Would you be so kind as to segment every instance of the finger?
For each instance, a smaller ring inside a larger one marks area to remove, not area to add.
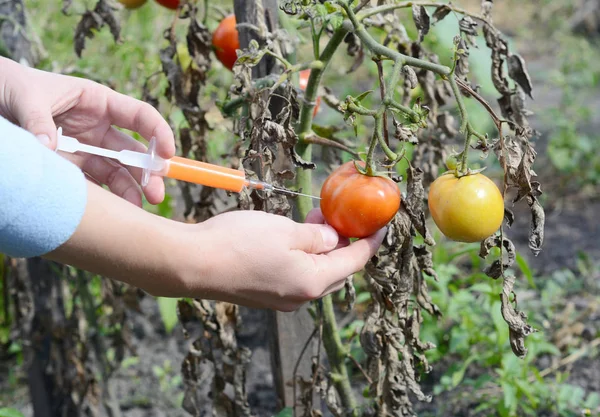
[[[345,283],[347,278],[345,278],[332,284],[324,291],[320,297],[321,298],[325,296],[338,291],[344,288],[345,287]]]
[[[291,249],[297,249],[312,254],[318,254],[333,250],[339,242],[339,235],[331,226],[319,224],[307,224],[295,223],[297,229],[289,237],[294,240],[291,243]]]
[[[15,115],[20,126],[34,135],[45,146],[52,150],[56,150],[56,126],[53,119],[50,107],[39,103],[32,99],[25,97],[19,103],[15,111]]]
[[[114,194],[136,205],[141,207],[142,203],[142,194],[138,184],[126,168],[121,165],[104,158],[95,156],[90,156],[85,162],[82,168],[87,174],[95,179],[99,183],[107,185]]]
[[[305,219],[305,223],[314,224],[326,224],[324,217],[320,208],[313,208],[307,215]],[[336,249],[350,245],[350,240],[348,238],[338,235],[338,245],[333,249]]]
[[[120,127],[140,133],[148,142],[155,136],[157,143],[157,151],[158,155],[164,158],[172,158],[175,154],[175,146],[174,135],[169,125],[156,109],[149,104],[120,93],[110,90],[107,97],[107,111],[112,123]]]
[[[387,228],[383,228],[370,237],[361,239],[343,248],[337,249],[326,254],[312,255],[323,282],[338,282],[341,277],[346,277],[363,269],[366,264],[369,260],[378,250],[386,234]]]
[[[111,126],[105,135],[100,146],[118,151],[125,150],[130,150],[140,152],[146,152],[147,148],[145,145],[123,132]],[[163,178],[156,175],[152,175],[147,185],[143,189],[145,195],[149,203],[153,204],[157,204],[163,201],[165,193],[165,188]],[[142,168],[126,167],[138,184],[141,184],[142,172]]]
[[[320,208],[313,208],[307,215],[305,219],[305,223],[316,224],[325,224],[325,221],[324,217]]]

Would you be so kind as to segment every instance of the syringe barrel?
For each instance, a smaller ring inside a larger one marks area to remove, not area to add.
[[[189,182],[220,189],[236,192],[241,192],[244,187],[248,184],[243,171],[202,162],[180,157],[172,157],[168,162],[166,169],[166,177]]]

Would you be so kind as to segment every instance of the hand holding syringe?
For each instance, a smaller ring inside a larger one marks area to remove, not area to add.
[[[57,150],[69,153],[82,152],[115,159],[124,165],[143,169],[141,185],[147,186],[151,174],[235,192],[240,192],[246,187],[273,192],[290,196],[297,195],[318,199],[317,197],[296,192],[264,182],[246,178],[243,171],[211,164],[177,156],[169,159],[162,158],[156,154],[154,137],[150,142],[147,153],[126,150],[116,151],[80,143],[77,139],[62,135],[62,128],[58,128],[57,135]]]

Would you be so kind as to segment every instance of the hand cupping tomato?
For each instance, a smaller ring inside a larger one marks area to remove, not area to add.
[[[229,15],[222,20],[215,31],[212,36],[212,42],[217,57],[222,64],[231,71],[237,59],[237,55],[236,50],[240,48],[238,32],[236,28],[236,20],[235,15]]]
[[[323,185],[321,191],[321,210],[326,221],[330,225],[341,235],[348,238],[361,238],[369,236],[388,224],[400,207],[401,197],[400,191],[396,183],[388,177],[366,175],[358,171],[353,160],[342,165],[332,172]],[[360,166],[364,167],[364,162],[359,162]]]
[[[428,205],[434,221],[444,235],[453,240],[467,243],[482,241],[497,231],[501,225],[504,215],[504,201],[499,189],[494,182],[481,173],[466,175],[458,178],[452,173],[447,173],[436,179],[430,186]]]

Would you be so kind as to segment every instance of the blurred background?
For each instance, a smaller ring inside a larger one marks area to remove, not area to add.
[[[432,297],[444,315],[439,321],[426,315],[420,337],[438,346],[427,354],[434,371],[421,377],[424,391],[433,395],[432,403],[415,403],[415,411],[422,416],[600,416],[600,219],[600,117],[600,1],[537,0],[533,1],[501,0],[494,2],[493,22],[510,39],[511,49],[523,55],[533,83],[533,100],[527,100],[532,127],[539,132],[533,143],[538,154],[534,166],[544,193],[540,200],[547,214],[543,251],[535,258],[528,249],[529,213],[524,202],[513,207],[517,221],[507,232],[519,252],[514,269],[519,309],[528,313],[529,323],[539,331],[527,338],[528,356],[521,361],[510,351],[508,329],[501,316],[498,295],[502,286],[482,273],[486,263],[478,257],[479,244],[456,244],[435,233],[434,264],[440,282],[428,282]],[[145,79],[161,70],[159,51],[164,45],[163,31],[171,25],[173,13],[151,1],[137,10],[122,10],[122,42],[116,45],[107,29],[100,30],[93,39],[88,39],[81,58],[74,55],[73,32],[86,5],[93,8],[94,2],[74,0],[67,16],[61,12],[62,2],[55,0],[25,0],[30,22],[47,54],[39,68],[93,79],[141,99]],[[180,406],[184,394],[179,367],[187,349],[172,300],[144,296],[139,311],[130,312],[131,340],[136,352],[127,356],[111,380],[123,416],[187,416]],[[270,416],[277,408],[270,367],[266,332],[254,312],[244,310],[245,324],[240,340],[254,351],[248,375],[249,402],[257,416]],[[24,416],[32,415],[20,342],[10,340],[11,323],[0,298],[0,390],[0,407],[18,408]],[[216,104],[224,99],[234,77],[215,60],[200,101],[212,129],[207,140],[212,161],[217,162],[235,143],[232,124],[223,118]],[[377,88],[377,68],[368,59],[355,73],[345,75],[352,62],[341,53],[325,75],[324,82],[339,98]],[[371,297],[359,275],[355,280],[357,303],[355,311],[341,315],[342,336],[359,362],[363,354],[355,333],[362,325],[362,314]],[[496,93],[490,80],[490,55],[483,39],[478,37],[479,48],[470,54],[471,74],[484,96],[497,110]],[[447,18],[433,26],[425,41],[445,64],[450,62],[453,36],[459,31],[457,19]],[[183,209],[177,187],[170,184],[170,194],[160,206],[146,206],[147,210],[182,221]],[[494,136],[494,126],[484,109],[472,100],[465,100],[475,128]],[[345,127],[341,115],[323,104],[315,123]],[[357,137],[346,127],[339,136],[365,148],[371,125],[360,126]],[[503,174],[493,155],[479,162],[498,183]],[[176,126],[183,122],[181,111],[161,102],[161,112]],[[479,0],[460,0],[453,3],[477,13]],[[219,24],[220,12],[213,10],[207,24],[211,31]],[[310,44],[298,49],[298,61],[310,59]],[[218,2],[224,13],[233,9],[230,1]],[[102,291],[98,276],[90,284],[94,292]],[[315,175],[314,193],[318,193],[322,176]],[[110,334],[109,326],[97,330]],[[207,396],[210,385],[201,389]],[[406,28],[414,34],[412,22]]]

